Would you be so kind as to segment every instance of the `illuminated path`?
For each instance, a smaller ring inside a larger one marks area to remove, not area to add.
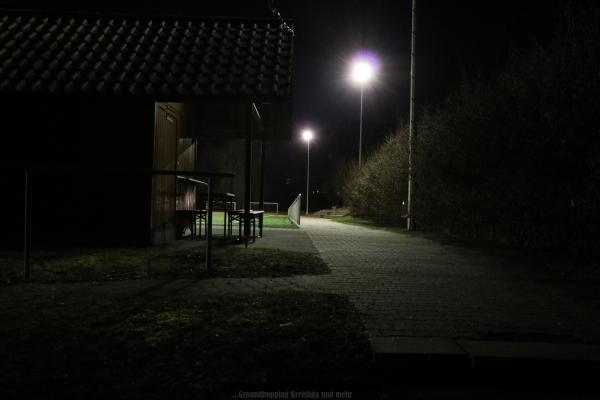
[[[297,279],[308,289],[329,291],[348,295],[359,311],[371,336],[416,336],[546,341],[600,341],[600,279],[592,280],[565,279],[538,268],[527,267],[524,263],[493,259],[477,252],[443,244],[417,236],[337,223],[326,219],[301,218],[302,230],[306,232],[322,257],[332,270],[330,275],[304,277]]]

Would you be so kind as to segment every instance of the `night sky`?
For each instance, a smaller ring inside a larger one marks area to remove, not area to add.
[[[299,139],[299,130],[308,125],[316,131],[317,138],[311,148],[312,175],[316,186],[332,172],[337,161],[357,158],[359,109],[359,90],[348,83],[348,65],[352,54],[361,49],[371,50],[380,56],[382,67],[378,79],[365,93],[365,122],[364,139],[366,154],[400,123],[406,123],[408,117],[410,25],[410,0],[383,1],[334,0],[306,0],[302,1],[280,0],[274,2],[284,17],[292,21],[296,31],[294,77],[294,138],[291,142],[270,144],[267,201],[289,202],[292,194],[302,191],[305,177],[305,146]],[[477,0],[419,0],[418,4],[417,53],[417,110],[435,109],[466,75],[493,75],[506,61],[512,52],[528,48],[535,40],[543,42],[549,38],[556,23],[556,8],[560,1]],[[241,1],[141,1],[88,0],[84,1],[52,1],[52,10],[184,15],[252,17],[272,17],[267,0]],[[14,1],[0,1],[2,7],[48,9],[48,1]],[[282,190],[286,178],[291,178],[292,184]]]

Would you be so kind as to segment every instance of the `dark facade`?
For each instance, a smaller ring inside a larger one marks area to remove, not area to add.
[[[33,225],[34,241],[45,243],[142,243],[148,239],[151,179],[143,176],[109,171],[114,169],[152,168],[154,103],[146,101],[131,102],[124,99],[101,99],[70,97],[54,99],[25,96],[16,96],[9,100],[4,98],[1,105],[5,122],[2,129],[3,144],[1,148],[3,192],[2,203],[4,226],[1,237],[6,244],[22,239],[24,184],[24,168],[32,168]]]

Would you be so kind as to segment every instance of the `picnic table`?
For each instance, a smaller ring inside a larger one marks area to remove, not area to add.
[[[228,217],[227,212],[231,207],[235,198],[235,194],[227,192],[219,192],[211,194],[212,208],[208,204],[208,193],[203,194],[203,199],[206,207],[198,209],[180,209],[176,210],[181,238],[183,236],[183,232],[189,228],[191,232],[191,239],[202,238],[202,223],[204,222],[205,236],[208,236],[208,221],[207,219],[208,209],[219,210],[219,204],[222,204],[222,208],[224,213],[223,230],[223,237],[227,238]],[[177,176],[178,180],[184,181],[198,185],[203,185],[208,186],[207,182],[202,181],[185,176]]]
[[[250,210],[248,214],[249,216],[249,220],[252,226],[252,235],[253,243],[256,239],[256,222],[258,219],[259,231],[259,237],[262,237],[263,233],[263,226],[264,210]],[[229,236],[232,236],[233,223],[237,221],[239,228],[238,238],[241,239],[242,235],[242,224],[245,220],[246,216],[246,213],[244,209],[234,210],[229,212]]]
[[[223,212],[224,216],[223,227],[223,233],[224,238],[227,238],[227,233],[228,219],[229,209],[233,202],[235,198],[235,194],[226,192],[220,193],[213,193],[212,197],[213,199],[213,210],[215,209],[214,205],[222,204]]]

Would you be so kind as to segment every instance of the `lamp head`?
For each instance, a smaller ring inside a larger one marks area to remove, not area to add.
[[[313,139],[314,135],[311,129],[304,129],[302,132],[302,137],[304,141],[309,142]]]
[[[353,81],[357,83],[362,85],[371,80],[374,74],[373,67],[367,62],[363,60],[354,63],[352,67],[352,77]]]
[[[361,86],[373,80],[379,68],[379,59],[372,53],[363,51],[358,53],[353,57],[351,65],[351,72],[350,77],[353,82]]]

